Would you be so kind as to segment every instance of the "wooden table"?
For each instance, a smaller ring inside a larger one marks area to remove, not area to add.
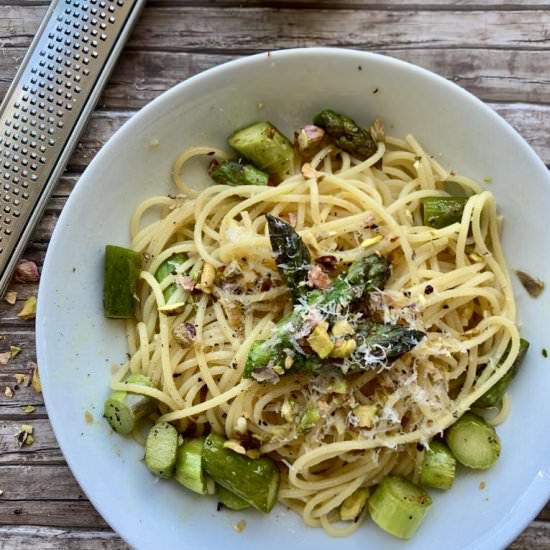
[[[320,45],[350,47],[385,53],[439,72],[480,97],[517,128],[548,165],[550,156],[550,2],[543,0],[509,0],[504,3],[494,0],[431,0],[425,3],[412,0],[253,0],[151,0],[124,52],[109,83],[24,255],[41,265],[58,215],[80,174],[111,135],[142,106],[173,85],[209,67],[259,50]],[[29,387],[19,386],[12,398],[5,397],[5,386],[16,387],[15,373],[24,373],[36,358],[33,321],[20,321],[16,315],[26,297],[37,293],[36,284],[12,284],[11,289],[19,293],[15,307],[0,301],[0,353],[11,345],[21,346],[22,352],[5,366],[0,366],[0,491],[0,549],[119,549],[128,547],[113,533],[87,500],[64,461],[49,424],[41,395]],[[46,0],[0,0],[0,95],[4,94],[46,10]],[[550,508],[549,504],[510,548],[517,549],[550,549]],[[19,449],[15,436],[24,422],[34,426],[35,444]],[[37,409],[26,415],[22,407],[31,404]]]

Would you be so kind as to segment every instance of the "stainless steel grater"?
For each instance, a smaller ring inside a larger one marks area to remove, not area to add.
[[[11,274],[32,230],[39,219],[54,185],[61,174],[102,89],[145,0],[54,0],[49,9],[0,108],[0,297],[6,288]]]

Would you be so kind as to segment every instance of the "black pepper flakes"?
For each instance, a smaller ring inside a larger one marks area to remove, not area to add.
[[[542,356],[545,358],[549,357],[548,356],[548,352],[546,348],[542,348]]]
[[[425,290],[424,288],[424,293],[427,295],[432,294],[434,290],[433,286],[429,285],[426,285]]]

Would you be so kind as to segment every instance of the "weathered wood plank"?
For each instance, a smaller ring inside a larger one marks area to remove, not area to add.
[[[486,101],[510,102],[515,101],[542,103],[550,101],[550,79],[546,73],[550,55],[546,51],[460,49],[425,49],[375,49],[379,53],[386,54],[419,65],[449,78]],[[212,67],[239,57],[235,55],[138,51],[127,50],[121,57],[99,102],[101,109],[112,110],[138,109],[171,87],[192,76]],[[16,61],[25,50],[17,48],[0,57],[0,97],[5,93],[15,72]]]
[[[30,525],[52,527],[86,528],[87,529],[108,528],[108,526],[89,501],[46,501],[20,500],[13,501],[2,498],[0,502],[0,525]]]
[[[18,500],[72,500],[76,501],[85,499],[84,493],[74,478],[67,465],[14,465],[8,466],[0,465],[0,471],[1,489],[5,492],[1,499]]]
[[[59,529],[55,529],[47,527],[18,527],[9,526],[0,528],[0,550],[27,550],[32,547],[41,550],[129,550],[128,546],[112,531]]]
[[[57,465],[65,465],[64,459],[58,445],[50,425],[47,419],[36,420],[31,417],[16,421],[0,421],[0,465],[23,466],[40,464]],[[34,443],[30,446],[18,447],[17,436],[23,423],[33,426]],[[19,478],[20,470],[15,470],[12,475]],[[9,494],[5,493],[5,498],[13,498]],[[0,490],[4,482],[0,480]]]
[[[202,51],[247,52],[270,49],[320,45],[365,48],[442,47],[494,47],[544,49],[550,48],[550,11],[542,10],[499,11],[495,10],[486,11],[469,9],[464,11],[415,9],[401,11],[340,9],[326,10],[320,9],[303,11],[292,9],[227,7],[222,10],[216,7],[175,6],[163,7],[147,6],[129,41],[129,47],[136,49],[155,49],[163,51]],[[45,6],[5,6],[0,15],[0,44],[7,48],[28,46],[43,15]]]
[[[550,548],[550,524],[539,522],[534,522],[509,546],[509,550],[541,550]]]
[[[497,8],[501,10],[521,10],[544,9],[549,7],[547,0],[516,0],[503,3],[499,0],[433,0],[423,3],[418,0],[346,0],[336,3],[328,0],[193,0],[148,0],[148,5],[160,7],[174,7],[185,5],[211,7],[209,6],[224,7],[228,6],[249,7],[263,6],[274,7],[297,7],[310,9],[347,7],[357,9],[370,9],[385,10],[408,9],[440,10],[445,9],[465,9],[488,10]],[[45,6],[49,5],[49,0],[0,0],[0,6]]]

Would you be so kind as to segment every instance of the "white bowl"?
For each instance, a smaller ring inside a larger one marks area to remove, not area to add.
[[[170,481],[157,483],[141,463],[142,449],[136,444],[111,432],[101,417],[102,403],[107,395],[112,363],[124,361],[126,349],[122,323],[103,318],[101,301],[103,249],[106,243],[128,244],[128,221],[133,208],[147,196],[170,192],[170,165],[178,152],[189,145],[204,144],[224,146],[226,136],[238,127],[257,119],[269,119],[287,133],[309,121],[320,108],[330,106],[365,122],[380,116],[393,136],[412,132],[442,163],[481,181],[488,175],[505,220],[504,244],[511,269],[520,268],[550,282],[550,263],[547,259],[547,210],[550,203],[550,183],[546,168],[520,136],[487,106],[457,86],[425,70],[391,58],[355,51],[323,48],[290,50],[257,55],[219,66],[178,85],[148,105],[112,137],[80,179],[59,220],[48,251],[40,287],[37,323],[38,355],[48,413],[62,451],[84,491],[108,523],[136,549],[232,548],[249,549],[339,548],[492,549],[503,547],[520,533],[550,497],[550,438],[545,434],[550,411],[550,369],[541,355],[550,321],[549,292],[535,301],[516,285],[523,334],[532,344],[525,366],[512,387],[512,415],[499,430],[503,446],[501,460],[488,473],[460,472],[454,487],[446,493],[435,493],[433,509],[413,539],[405,544],[388,536],[368,522],[349,539],[329,539],[323,531],[305,527],[297,516],[279,507],[269,517],[253,513],[216,512],[214,499],[195,497]],[[231,526],[245,516],[248,528],[240,535]],[[94,414],[94,424],[85,423],[85,410]],[[151,147],[151,140],[159,140],[159,147]],[[486,483],[485,491],[478,488],[481,481]]]

